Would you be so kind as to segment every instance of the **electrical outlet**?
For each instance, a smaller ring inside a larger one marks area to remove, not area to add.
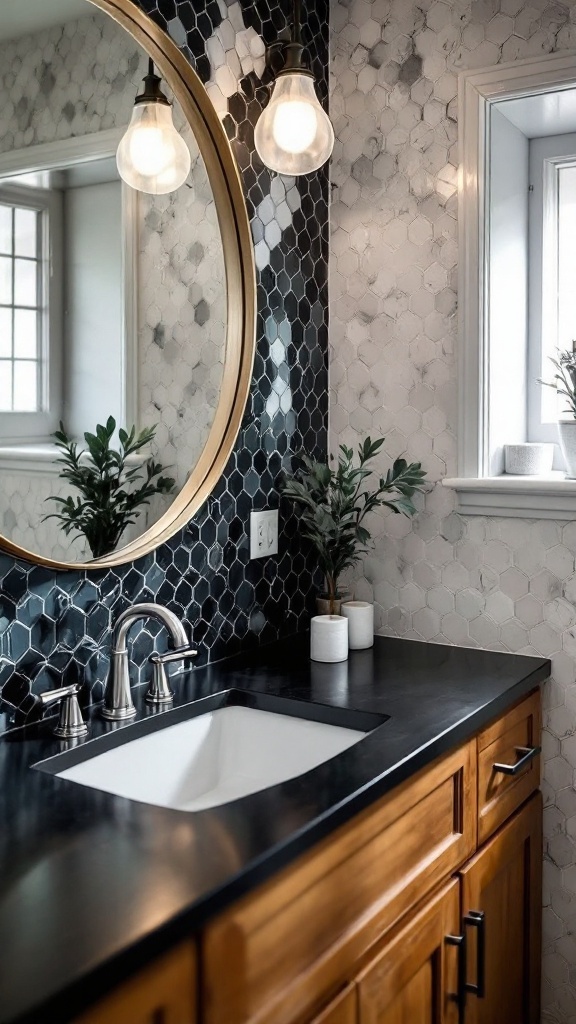
[[[278,509],[262,511],[252,511],[250,515],[250,559],[255,559],[270,556],[278,553]]]

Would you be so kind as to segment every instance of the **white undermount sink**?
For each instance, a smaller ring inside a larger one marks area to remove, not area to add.
[[[122,797],[183,811],[197,811],[221,805],[303,774],[345,750],[365,737],[366,732],[340,726],[243,706],[232,705],[218,708],[136,738],[55,773],[58,777]]]

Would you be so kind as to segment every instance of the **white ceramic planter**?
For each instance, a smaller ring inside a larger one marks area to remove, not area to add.
[[[368,602],[360,601],[349,601],[342,604],[341,612],[348,620],[348,630],[349,650],[360,650],[372,647],[374,642],[374,605]]]
[[[554,452],[554,443],[524,443],[523,444],[509,445],[504,445],[505,465],[505,473],[515,475],[545,475],[551,472],[552,468]]]
[[[348,657],[348,621],[346,617],[337,615],[318,615],[311,618],[310,651],[311,660],[320,662],[333,663],[345,661]]]
[[[576,478],[576,419],[558,422],[559,437],[561,450],[566,464],[566,474],[568,478]]]

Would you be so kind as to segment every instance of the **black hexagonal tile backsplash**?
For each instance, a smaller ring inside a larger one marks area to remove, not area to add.
[[[21,724],[34,703],[31,695],[72,680],[81,683],[84,702],[101,700],[108,667],[112,625],[119,613],[134,602],[151,600],[168,606],[182,618],[199,651],[198,664],[219,659],[303,628],[310,612],[315,586],[309,560],[302,556],[295,517],[281,507],[279,556],[249,562],[249,511],[279,506],[278,478],[302,449],[318,457],[325,455],[327,439],[327,314],[328,186],[326,171],[294,180],[274,177],[262,166],[254,150],[253,131],[272,75],[249,72],[239,82],[238,92],[228,98],[224,124],[242,174],[256,252],[258,293],[257,351],[250,395],[235,450],[212,496],[186,528],[147,557],[117,569],[92,572],[57,572],[0,556],[0,731]],[[290,0],[203,0],[140,0],[140,5],[177,43],[206,83],[212,74],[206,43],[225,18],[257,33],[268,47],[286,30],[291,8]],[[327,97],[328,0],[306,3],[303,32],[323,101]],[[157,635],[159,648],[166,643],[160,627],[148,620],[132,631],[133,656],[141,676]]]

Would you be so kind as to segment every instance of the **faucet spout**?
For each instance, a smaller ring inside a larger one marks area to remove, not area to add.
[[[150,617],[158,619],[167,629],[174,649],[189,647],[189,641],[183,625],[174,613],[162,606],[150,602],[135,605],[123,612],[117,620],[115,628],[110,671],[105,691],[102,715],[107,720],[120,721],[132,718],[137,713],[131,695],[127,639],[128,633],[136,621]]]

